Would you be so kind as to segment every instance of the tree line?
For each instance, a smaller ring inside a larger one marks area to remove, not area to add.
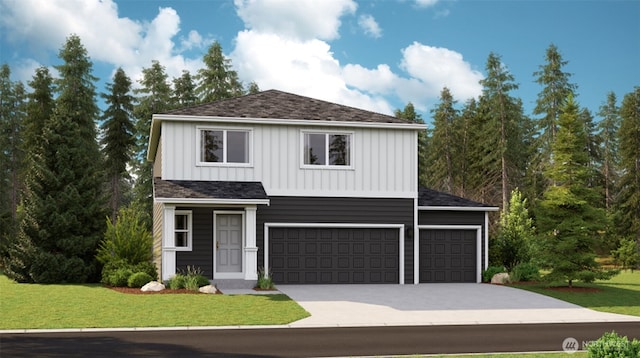
[[[133,87],[133,83],[121,67],[116,70],[104,93],[97,94],[93,65],[79,37],[71,34],[57,55],[63,64],[54,67],[60,75],[55,79],[46,66],[36,69],[27,91],[23,83],[10,81],[10,66],[3,64],[0,70],[0,107],[2,118],[0,122],[0,247],[2,271],[19,282],[38,282],[43,283],[99,281],[100,265],[95,258],[98,247],[107,227],[105,217],[115,222],[119,208],[129,206],[140,212],[147,228],[151,228],[152,198],[152,165],[145,160],[152,114],[259,91],[258,86],[252,82],[245,88],[219,44],[214,42],[203,57],[204,66],[193,75],[185,69],[180,77],[169,79],[164,67],[156,60],[143,70],[138,89]],[[98,94],[104,99],[107,108],[101,112],[97,104]]]
[[[578,87],[564,69],[567,63],[553,44],[546,51],[545,62],[533,74],[541,88],[532,117],[525,115],[521,100],[512,94],[519,86],[498,54],[489,53],[481,96],[458,105],[448,88],[442,88],[438,104],[431,110],[433,125],[418,135],[419,184],[500,207],[503,218],[493,217],[491,263],[512,266],[538,256],[550,258],[539,266],[560,268],[568,261],[575,265],[556,272],[564,278],[588,279],[598,272],[594,254],[608,254],[612,249],[637,253],[640,239],[640,87],[625,95],[620,105],[614,93],[609,93],[597,114],[599,121],[576,101]],[[107,227],[105,217],[114,222],[121,207],[135,210],[150,230],[152,207],[152,165],[146,161],[151,114],[260,91],[254,82],[244,87],[218,42],[212,44],[203,58],[203,67],[194,74],[184,70],[180,77],[170,79],[158,60],[143,70],[137,89],[123,69],[117,68],[104,93],[98,94],[91,61],[79,37],[71,34],[59,52],[58,78],[54,78],[46,67],[37,68],[28,86],[10,80],[10,68],[5,63],[0,70],[0,248],[2,271],[19,282],[73,282],[98,281],[101,271],[95,255]],[[411,102],[394,115],[412,121],[423,122]],[[102,97],[107,107],[101,112],[97,105],[97,95]]]
[[[571,75],[563,69],[567,62],[554,44],[546,49],[545,61],[533,75],[540,88],[532,118],[524,114],[522,100],[512,94],[519,86],[498,54],[490,53],[485,66],[486,77],[479,82],[483,87],[481,96],[458,105],[448,88],[443,88],[437,105],[431,110],[433,125],[419,136],[419,184],[500,207],[503,215],[509,215],[512,194],[517,193],[519,201],[527,203],[527,215],[531,220],[527,242],[520,236],[520,246],[532,246],[526,257],[530,258],[533,252],[549,260],[537,262],[543,267],[554,267],[572,273],[560,275],[571,282],[571,277],[587,279],[600,271],[594,259],[596,254],[607,255],[614,249],[614,256],[627,252],[626,265],[632,267],[640,264],[638,249],[640,242],[640,86],[625,94],[620,105],[614,92],[610,92],[600,105],[596,120],[589,110],[580,106],[577,100],[578,86],[571,82]],[[505,265],[513,260],[516,250],[513,246],[505,247],[499,244],[510,224],[493,216],[491,262]],[[396,116],[415,121],[422,121],[410,102],[404,109],[396,111]],[[529,260],[520,258],[516,262]]]

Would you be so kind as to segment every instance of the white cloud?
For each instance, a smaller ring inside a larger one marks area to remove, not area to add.
[[[456,99],[463,100],[479,96],[482,90],[482,86],[478,83],[484,77],[479,71],[473,70],[468,62],[464,61],[463,56],[459,53],[445,48],[433,47],[414,42],[413,44],[402,50],[403,56],[401,66],[410,76],[419,80],[424,83],[424,88],[425,94],[429,97],[438,97],[441,90],[445,86],[449,88]]]
[[[52,51],[58,51],[71,33],[79,36],[92,61],[99,61],[122,67],[132,79],[137,80],[143,67],[149,67],[154,59],[161,63],[171,77],[180,75],[183,69],[194,71],[200,67],[201,61],[186,59],[176,51],[174,39],[180,30],[180,19],[176,11],[170,8],[159,8],[157,16],[150,22],[135,21],[125,17],[119,17],[117,6],[112,0],[25,0],[15,1],[9,0],[1,4],[0,26],[6,30],[7,40],[14,42],[25,42],[38,57],[43,56]],[[203,46],[205,42],[197,32],[191,31],[181,45],[183,49]]]
[[[239,33],[236,39],[236,47],[231,56],[235,67],[244,81],[256,80],[262,90],[277,89],[290,92],[387,114],[392,113],[392,109],[388,102],[379,96],[371,96],[360,91],[348,88],[344,78],[341,66],[330,51],[330,47],[326,42],[316,39],[304,41],[282,37],[271,33],[262,33],[252,30],[246,30]]]
[[[440,0],[415,0],[416,4],[421,7],[428,7],[433,6]]]
[[[342,15],[355,13],[358,4],[351,0],[298,0],[294,1],[280,0],[234,0],[238,14],[244,22],[246,27],[260,33],[269,33],[304,41],[313,39],[330,40],[339,38],[340,19]]]
[[[371,36],[375,38],[378,38],[382,36],[382,30],[372,15],[367,14],[359,16],[358,21],[359,26],[361,27],[366,34]]]

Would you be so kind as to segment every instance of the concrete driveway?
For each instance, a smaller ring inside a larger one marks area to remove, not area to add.
[[[297,302],[310,313],[310,317],[294,322],[290,326],[297,327],[415,325],[456,325],[479,324],[608,322],[636,321],[640,322],[640,317],[598,312],[542,295],[514,288],[496,285],[469,283],[465,284],[376,285],[280,285],[277,289]]]

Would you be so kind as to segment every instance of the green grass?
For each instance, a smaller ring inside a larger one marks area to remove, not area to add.
[[[120,293],[97,284],[65,285],[18,284],[3,275],[0,276],[0,329],[99,328],[136,327],[257,325],[273,325],[289,323],[310,316],[305,310],[285,295],[232,295],[176,294],[139,295]]]
[[[576,352],[574,353],[532,353],[502,354],[476,354],[460,355],[456,355],[416,356],[416,358],[420,357],[439,358],[504,358],[516,358],[520,357],[535,358],[557,358],[561,357],[582,358],[587,358],[587,352]]]
[[[535,285],[522,285],[514,284],[513,286],[519,288],[535,292],[552,297],[598,311],[629,315],[640,316],[640,271],[623,271],[618,275],[607,281],[597,281],[591,284],[581,283],[574,283],[574,287],[590,287],[602,290],[598,292],[560,292],[547,289],[548,285],[543,284]]]

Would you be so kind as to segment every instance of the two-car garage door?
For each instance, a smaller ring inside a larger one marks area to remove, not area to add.
[[[319,228],[297,227],[276,227],[269,229],[269,268],[274,282],[281,284],[329,284],[352,283],[399,283],[399,228]]]
[[[399,283],[400,254],[399,233],[398,228],[320,228],[298,227],[269,227],[269,270],[275,283],[284,284]],[[478,231],[474,229],[420,229],[418,267],[420,283],[473,282],[477,282],[478,264]]]

